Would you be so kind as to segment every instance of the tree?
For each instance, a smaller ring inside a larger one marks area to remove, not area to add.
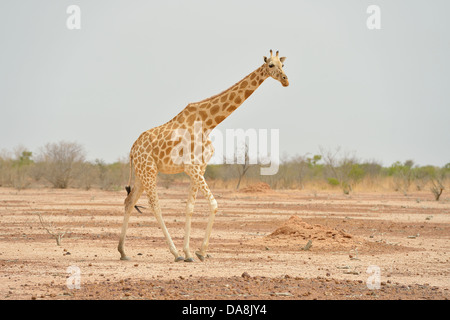
[[[43,218],[41,214],[37,212],[33,213],[36,214],[39,218],[40,223],[43,229],[47,231],[48,234],[55,238],[57,245],[60,246],[61,244],[62,239],[67,232],[68,231],[60,231],[62,230],[55,231],[55,229],[52,224],[45,225]]]
[[[237,163],[238,179],[237,185],[236,186],[236,190],[238,190],[242,179],[245,175],[250,167],[249,158],[249,148],[247,144],[244,144],[242,152],[244,153],[243,155],[244,159],[243,163]],[[238,157],[235,158],[238,159]]]
[[[436,201],[439,201],[440,197],[442,194],[445,188],[444,186],[444,182],[449,174],[450,174],[450,169],[447,165],[442,168],[437,168],[434,172],[430,177],[431,184],[431,188],[430,189],[434,196]]]
[[[76,171],[74,173],[76,176],[76,186],[82,188],[86,190],[90,190],[95,183],[97,182],[98,178],[98,171],[96,165],[86,161],[86,162],[79,163],[76,167]]]
[[[74,177],[74,167],[84,162],[85,156],[85,152],[82,146],[74,142],[69,142],[61,141],[57,143],[50,143],[46,145],[41,149],[40,162],[45,163],[43,176],[56,188],[67,188]]]
[[[97,172],[99,184],[101,189],[106,190],[110,190],[121,189],[126,182],[128,178],[129,170],[129,163],[123,160],[119,160],[111,164],[106,164],[102,159],[95,159],[95,167]],[[167,177],[168,180],[173,179],[172,177]]]
[[[14,170],[14,175],[12,181],[13,186],[17,189],[20,190],[24,189],[30,185],[30,181],[29,174],[32,163],[33,165],[33,160],[31,160],[32,152],[28,151],[22,147],[18,147],[20,148],[16,150],[16,159],[12,161],[12,166]]]
[[[311,178],[316,175],[317,167],[317,162],[321,160],[321,156],[319,155],[308,156],[308,154],[301,156],[302,155],[297,155],[291,158],[285,157],[286,160],[282,160],[277,174],[273,176],[274,180],[271,184],[277,185],[277,187],[286,188],[297,188],[304,189],[305,185],[305,181],[309,175],[310,179]]]
[[[344,152],[341,156],[341,148],[337,147],[334,151],[323,149],[325,148],[320,147],[320,151],[321,155],[326,167],[330,173],[331,177],[328,178],[328,182],[333,185],[339,185],[344,193],[345,194],[349,194],[352,190],[354,185],[362,179],[364,175],[364,172],[362,168],[357,162],[356,158],[352,156],[347,152]]]
[[[394,187],[396,191],[400,190],[406,195],[414,178],[413,171],[414,160],[406,160],[403,164],[398,161],[391,165],[388,171],[391,176],[393,177]]]
[[[413,173],[412,171],[414,181],[416,186],[416,189],[419,191],[423,190],[424,186],[429,182],[432,177],[436,175],[436,170],[440,168],[433,167],[435,166],[428,165],[428,166],[417,167],[413,168]]]

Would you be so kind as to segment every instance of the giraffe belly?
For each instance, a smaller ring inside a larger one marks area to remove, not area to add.
[[[168,164],[159,164],[158,167],[158,171],[162,173],[169,174],[174,174],[179,173],[184,171],[184,166],[177,165],[173,164],[174,165]]]

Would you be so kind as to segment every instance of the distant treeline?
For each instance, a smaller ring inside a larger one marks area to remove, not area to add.
[[[268,184],[274,189],[310,189],[314,190],[330,188],[340,189],[346,194],[359,190],[394,190],[406,194],[412,191],[431,191],[437,201],[449,185],[450,175],[450,162],[442,167],[416,165],[413,160],[399,161],[385,168],[375,161],[361,161],[354,155],[342,152],[340,148],[329,150],[321,148],[319,154],[292,157],[281,161],[278,172],[274,175],[260,175],[260,164],[251,165],[247,161],[243,164],[212,164],[207,167],[205,178],[213,186],[237,189],[249,184],[262,181]],[[128,181],[129,169],[128,159],[106,164],[103,160],[86,161],[84,147],[76,143],[62,141],[57,143],[50,143],[41,148],[38,153],[34,154],[23,147],[17,147],[13,152],[1,151],[0,156],[0,186],[19,189],[47,186],[57,188],[99,188],[105,190],[121,190]],[[175,181],[188,181],[188,177],[184,174],[169,175],[159,174],[159,185],[168,188]]]

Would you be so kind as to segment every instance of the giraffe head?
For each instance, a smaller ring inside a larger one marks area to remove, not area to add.
[[[279,57],[279,53],[277,50],[276,55],[277,56],[273,56],[272,50],[270,50],[270,56],[268,59],[265,55],[264,58],[265,66],[267,74],[269,75],[276,80],[278,80],[285,88],[289,85],[288,77],[287,76],[283,70],[284,62],[286,58],[287,57]]]

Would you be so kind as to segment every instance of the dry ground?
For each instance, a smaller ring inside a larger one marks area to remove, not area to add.
[[[204,262],[174,262],[155,220],[147,207],[142,214],[135,212],[131,218],[125,246],[132,261],[120,261],[117,246],[122,221],[125,192],[40,189],[17,190],[0,187],[0,299],[284,299],[448,299],[450,295],[450,199],[444,195],[437,203],[429,192],[413,193],[407,196],[397,193],[356,193],[346,196],[337,191],[317,192],[295,190],[244,192],[213,189],[220,207],[212,233],[209,253],[211,257]],[[167,189],[160,188],[159,193],[164,219],[175,243],[181,252],[183,239],[185,200],[187,196],[187,185],[177,185]],[[201,243],[208,218],[208,206],[204,198],[199,194],[192,225],[191,249],[196,250]],[[36,212],[58,232],[67,231],[60,247],[41,226]],[[78,276],[69,269],[79,270],[80,289],[68,287]],[[376,286],[376,270],[380,277],[379,288],[368,287],[368,283]],[[145,194],[138,203],[146,207]],[[310,240],[311,248],[303,250]]]

